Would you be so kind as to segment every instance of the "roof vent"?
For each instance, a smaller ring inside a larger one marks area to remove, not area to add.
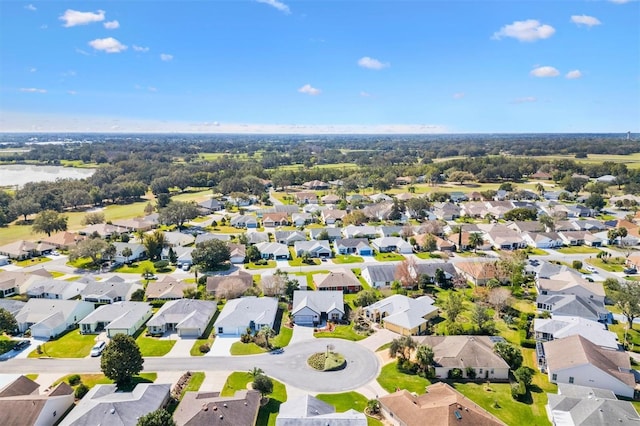
[[[246,406],[249,404],[245,401],[244,404]]]
[[[224,407],[226,408],[227,407],[227,403],[224,403],[223,406]]]
[[[225,416],[221,415],[218,417],[222,420],[224,417]]]
[[[111,414],[115,414],[115,410],[113,407],[110,411]]]
[[[213,407],[213,411],[217,411],[217,406],[214,405]]]

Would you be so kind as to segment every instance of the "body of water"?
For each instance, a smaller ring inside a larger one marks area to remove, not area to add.
[[[0,187],[7,187],[18,188],[30,182],[36,182],[47,181],[51,182],[60,179],[80,179],[90,177],[95,171],[95,169],[83,168],[76,168],[57,166],[18,165],[0,165]]]

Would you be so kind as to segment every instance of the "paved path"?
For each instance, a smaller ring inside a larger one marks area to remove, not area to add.
[[[165,355],[165,357],[172,358],[180,358],[189,357],[191,349],[195,343],[195,339],[188,339],[178,338],[177,334],[173,334],[168,337],[168,340],[175,340],[176,342],[170,352]]]
[[[228,377],[233,371],[221,370],[219,371],[205,371],[205,378],[199,390],[207,392],[220,392],[222,389]]]
[[[289,345],[291,345],[302,342],[314,339],[313,334],[313,327],[309,327],[297,325],[294,325],[292,337]]]
[[[216,336],[209,352],[204,356],[211,357],[217,357],[230,356],[230,349],[233,343],[237,342],[241,339],[238,337],[234,337]]]
[[[367,349],[356,343],[339,339],[316,339],[288,346],[284,353],[240,356],[216,357],[211,356],[182,358],[150,357],[145,358],[144,369],[149,372],[194,371],[246,371],[258,366],[268,375],[280,381],[304,391],[315,392],[345,392],[365,385],[377,378],[380,363],[376,355]],[[100,372],[99,358],[86,358],[84,359],[13,359],[0,363],[0,373],[12,373],[16,371],[35,373],[68,374],[72,372],[83,373]],[[347,366],[343,370],[331,372],[318,372],[307,365],[307,357],[316,352],[324,352],[329,344],[333,345],[336,351],[344,355],[347,360]]]
[[[388,330],[383,328],[377,330],[374,334],[370,336],[365,339],[358,341],[357,343],[371,351],[374,352],[380,347],[385,344],[390,342],[395,338],[399,337],[399,335]]]

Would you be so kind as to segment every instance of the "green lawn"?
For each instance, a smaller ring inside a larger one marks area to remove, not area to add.
[[[153,264],[149,259],[144,261],[132,263],[131,265],[123,265],[114,270],[116,272],[121,273],[125,273],[138,274],[140,275],[148,268],[152,273],[156,273],[156,269]],[[162,270],[162,273],[169,273],[175,270],[174,266],[169,265],[166,270]]]
[[[205,373],[203,372],[192,372],[192,374],[188,384],[185,388],[183,394],[184,396],[184,392],[194,391],[198,391],[203,382],[205,378]]]
[[[0,334],[0,354],[3,354],[7,352],[11,351],[17,342],[12,340],[10,337],[3,334]]]
[[[245,268],[248,269],[266,269],[275,268],[277,265],[276,261],[270,260],[269,260],[266,265],[258,265],[252,262],[248,263],[245,264]]]
[[[71,331],[59,338],[55,340],[47,342],[41,345],[42,354],[38,354],[35,349],[27,356],[31,358],[37,358],[42,356],[46,356],[56,358],[83,358],[89,355],[91,348],[95,345],[97,336],[93,334],[81,335],[78,329]]]
[[[141,333],[139,337],[136,340],[141,352],[143,357],[153,356],[156,357],[160,357],[165,355],[172,349],[176,342],[175,340],[171,340],[165,339],[162,340],[158,338],[145,336],[145,333]]]
[[[524,251],[528,254],[531,255],[544,256],[549,254],[548,252],[542,249],[538,248],[535,248],[529,247]]]
[[[352,271],[358,279],[362,286],[364,290],[367,290],[371,288],[371,287],[367,281],[361,276],[361,269],[359,268],[351,268]]]
[[[236,342],[231,345],[230,351],[231,355],[246,355],[261,354],[267,351],[256,344],[252,342],[248,343]]]
[[[48,262],[52,260],[51,259],[47,257],[34,257],[36,258],[32,258],[16,262],[14,264],[21,267],[26,267],[35,265]]]
[[[420,253],[415,253],[416,256],[421,259],[440,259],[441,257],[441,255],[434,253],[422,252],[418,252]]]
[[[405,259],[401,254],[395,253],[376,253],[374,257],[377,261],[401,261]]]
[[[202,352],[199,349],[201,345],[206,344],[211,348],[213,344],[215,338],[215,334],[213,332],[213,326],[220,312],[221,308],[219,306],[206,329],[204,335],[209,337],[205,339],[196,339],[190,351],[190,356],[202,356],[206,354]]]
[[[625,257],[617,257],[607,258],[606,262],[601,259],[593,258],[586,259],[586,263],[590,264],[598,268],[611,272],[622,272],[625,267]]]
[[[392,393],[398,389],[405,389],[410,392],[414,392],[420,395],[424,393],[426,386],[431,385],[430,381],[417,375],[411,375],[398,371],[397,366],[397,361],[394,361],[382,367],[381,372],[377,379],[378,382],[387,392]]]
[[[36,381],[39,376],[39,374],[27,374],[24,376],[31,380]]]
[[[98,266],[94,265],[92,259],[88,258],[79,258],[73,261],[67,261],[67,265],[73,267],[77,269],[83,269],[94,270],[98,269]]]
[[[110,384],[115,383],[110,379],[104,376],[106,375],[99,373],[101,374],[79,374],[82,383],[86,385],[90,389],[96,385],[101,384]],[[131,391],[138,383],[152,383],[156,381],[157,377],[157,373],[153,372],[148,373],[141,373],[138,375],[133,377],[131,387],[122,390],[126,391]],[[63,381],[68,382],[69,377],[74,374],[70,374],[62,377],[54,382],[53,387]]]
[[[625,341],[625,334],[629,351],[640,353],[640,326],[634,323],[634,328],[625,330],[626,327],[628,327],[628,323],[626,321],[615,324],[610,324],[607,328],[618,336],[618,340],[622,345]]]
[[[367,337],[359,334],[354,331],[351,325],[337,325],[332,332],[325,331],[321,332],[314,333],[314,336],[318,338],[339,338],[347,340],[356,341],[361,340]]]
[[[260,408],[256,425],[261,426],[271,426],[275,425],[275,421],[281,404],[287,400],[287,395],[285,385],[274,379],[272,379],[274,386],[274,391],[269,397],[269,402]],[[247,389],[247,385],[253,380],[251,376],[248,372],[233,372],[228,378],[221,392],[221,396],[233,396],[237,390],[243,390]]]
[[[54,279],[66,275],[66,274],[61,272],[55,271],[48,271],[52,276]]]
[[[318,259],[310,259],[309,261],[313,263],[308,264],[303,262],[303,260],[301,257],[297,257],[292,260],[289,260],[288,262],[290,266],[295,267],[305,266],[314,265],[320,265],[322,260]]]
[[[315,397],[335,407],[337,412],[344,412],[350,409],[353,409],[359,412],[364,412],[367,402],[366,397],[361,394],[351,391],[353,392],[349,392],[334,394],[319,394]],[[367,416],[367,421],[369,426],[381,426],[384,424],[377,419]]]
[[[284,347],[288,345],[292,337],[293,329],[285,326],[285,320],[283,317],[282,324],[279,334],[270,341],[273,346],[280,348]]]
[[[364,258],[360,256],[352,255],[337,255],[333,260],[334,263],[339,264],[347,264],[360,263],[364,262]]]
[[[600,252],[601,250],[600,249],[586,246],[573,246],[569,247],[565,247],[555,250],[560,253],[567,254],[596,254]]]

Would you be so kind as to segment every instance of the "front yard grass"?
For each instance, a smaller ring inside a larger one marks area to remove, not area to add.
[[[40,355],[35,348],[28,356],[30,358],[36,358],[44,356],[55,358],[83,358],[89,355],[91,348],[95,345],[97,336],[93,334],[82,335],[78,329],[74,329],[53,341],[49,341],[40,345],[42,352]]]
[[[366,397],[359,393],[351,391],[349,392],[334,394],[319,394],[315,397],[335,407],[336,412],[344,412],[350,409],[353,409],[359,412],[364,412],[367,404],[367,400]],[[368,426],[381,426],[384,424],[377,419],[367,416],[367,420]]]
[[[360,263],[364,262],[364,258],[360,256],[352,255],[337,255],[333,260],[334,263],[339,264],[347,264]]]
[[[336,325],[333,331],[326,331],[313,333],[316,338],[339,338],[352,341],[356,341],[361,340],[367,337],[359,334],[354,331],[352,325]]]
[[[25,267],[31,266],[51,261],[51,259],[47,257],[43,256],[39,257],[36,257],[19,261],[14,263],[16,266]]]
[[[245,264],[245,268],[248,269],[268,269],[275,268],[277,265],[276,261],[272,260],[270,260],[264,265],[259,265],[252,262],[246,263]]]
[[[293,329],[285,326],[285,320],[283,317],[282,323],[279,334],[275,337],[270,340],[270,343],[275,347],[281,348],[288,345],[292,337]]]
[[[595,258],[591,258],[584,260],[589,264],[598,268],[611,272],[622,272],[625,267],[625,257],[614,257],[606,259],[606,262],[601,259]]]
[[[290,266],[295,267],[307,266],[320,265],[322,260],[313,258],[308,261],[312,263],[305,263],[301,257],[297,257],[292,260],[289,260],[288,262]]]
[[[390,261],[401,261],[405,259],[403,255],[396,253],[376,253],[374,257],[377,261],[383,262]]]
[[[172,349],[176,342],[175,340],[161,339],[153,337],[149,337],[144,334],[146,333],[141,333],[139,337],[137,337],[136,342],[140,349],[141,353],[143,357],[160,357],[165,355]]]
[[[640,353],[640,331],[636,328],[626,329],[626,335],[627,349],[633,352]],[[626,321],[608,325],[608,329],[613,332],[618,336],[618,341],[623,345],[625,341],[625,328],[629,326]],[[638,329],[639,327],[636,325]]]
[[[218,317],[221,309],[219,305],[206,329],[204,335],[209,336],[206,338],[196,339],[190,351],[190,356],[202,356],[206,354],[200,351],[200,347],[205,344],[210,348],[211,348],[215,339],[215,335],[213,332],[213,327]]]
[[[268,396],[269,400],[267,404],[260,407],[256,424],[259,426],[271,426],[275,425],[275,421],[279,411],[280,405],[287,400],[287,395],[285,385],[275,379],[271,378],[273,382],[273,393]],[[220,394],[222,396],[233,396],[237,390],[246,390],[248,384],[254,380],[248,372],[233,372],[228,378]]]
[[[600,249],[586,246],[571,246],[569,247],[565,247],[555,250],[558,252],[564,254],[596,254],[600,252]]]
[[[260,354],[266,352],[263,348],[252,342],[248,343],[236,342],[231,345],[230,352],[232,356],[241,355],[247,355]]]
[[[137,274],[141,275],[143,273],[148,269],[153,273],[160,272],[165,273],[169,273],[175,271],[175,267],[170,265],[167,266],[167,268],[161,271],[156,271],[152,261],[148,260],[145,260],[140,262],[135,262],[129,265],[123,265],[114,270],[115,272],[122,273],[126,273]]]
[[[364,290],[372,289],[371,288],[371,287],[367,281],[363,278],[361,274],[362,270],[359,268],[351,268],[352,271],[358,279],[362,286]]]
[[[405,389],[410,392],[414,392],[420,395],[424,393],[426,386],[431,385],[430,381],[420,376],[403,373],[397,369],[397,361],[394,361],[382,367],[381,372],[377,379],[378,382],[387,392],[392,393],[399,389]]]
[[[115,383],[104,375],[100,373],[101,374],[79,374],[82,383],[86,385],[90,389],[99,384],[110,384]],[[132,378],[131,386],[125,389],[121,389],[124,391],[131,391],[138,383],[152,383],[156,381],[157,377],[157,373],[153,372],[148,373],[142,373]],[[54,382],[52,386],[55,386],[63,381],[68,382],[69,377],[76,374],[71,374],[62,377]]]
[[[421,259],[441,259],[441,255],[436,253],[423,252],[419,252],[414,254]]]

